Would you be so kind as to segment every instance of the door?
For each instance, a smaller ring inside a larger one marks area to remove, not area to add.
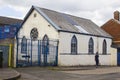
[[[1,50],[0,52],[0,68],[4,67],[3,66],[3,54]]]
[[[0,50],[2,50],[3,54],[2,53],[3,57],[2,56],[3,59],[3,67],[8,67],[8,62],[9,50],[9,46],[0,46]]]
[[[117,51],[117,65],[120,66],[120,48],[118,48]]]

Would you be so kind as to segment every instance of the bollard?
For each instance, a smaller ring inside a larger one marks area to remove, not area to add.
[[[4,67],[3,66],[3,53],[1,49],[0,51],[0,68]]]

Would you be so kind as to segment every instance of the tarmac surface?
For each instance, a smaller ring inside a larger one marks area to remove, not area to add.
[[[20,73],[15,70],[11,68],[0,68],[0,80],[14,80],[20,77]]]
[[[120,67],[101,67],[101,66],[97,68],[93,66],[88,66],[90,67],[32,67],[16,68],[4,68],[0,69],[0,80],[120,80]]]
[[[21,73],[21,78],[17,80],[120,80],[120,67],[97,67],[99,68],[93,67],[48,67],[44,68],[38,67],[28,67],[30,68],[26,67],[28,68],[17,68],[16,70]]]

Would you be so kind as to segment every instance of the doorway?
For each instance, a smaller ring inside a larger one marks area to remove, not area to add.
[[[0,68],[4,67],[3,66],[3,53],[1,49],[0,51]]]

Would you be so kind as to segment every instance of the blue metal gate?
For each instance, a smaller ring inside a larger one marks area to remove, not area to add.
[[[22,66],[20,67],[25,66],[57,66],[58,52],[58,41],[56,40],[49,40],[49,44],[48,45],[44,45],[44,41],[43,40],[39,40],[33,41],[30,39],[26,39],[26,41],[22,42],[22,39],[18,39],[17,42],[16,61],[17,67]]]
[[[120,48],[118,48],[117,51],[117,65],[120,66]]]

